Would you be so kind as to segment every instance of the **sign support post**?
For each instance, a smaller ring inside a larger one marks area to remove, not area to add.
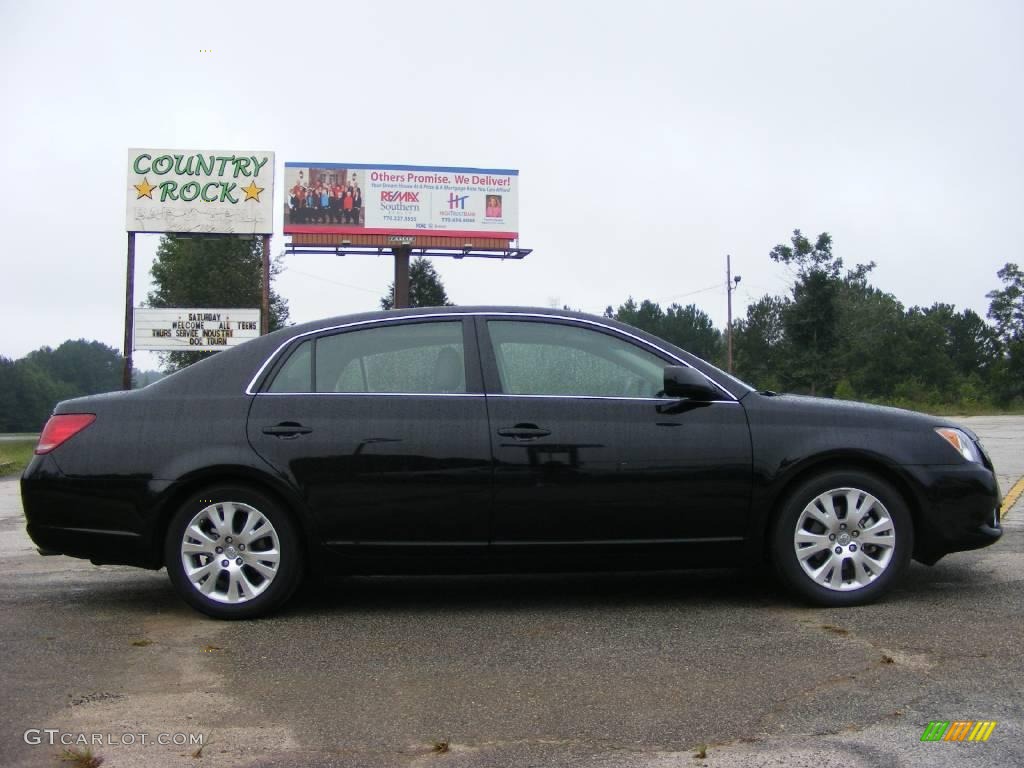
[[[271,234],[263,234],[262,259],[262,286],[261,317],[261,335],[265,335],[269,332],[270,316],[270,301],[269,297],[270,273],[270,258]]]
[[[410,276],[409,271],[410,257],[412,249],[409,244],[395,245],[392,249],[394,256],[395,266],[393,309],[409,308],[410,304]]]
[[[134,286],[135,260],[135,232],[128,232],[127,256],[126,291],[125,322],[124,358],[122,390],[130,390],[132,386],[132,372],[133,362],[132,358],[133,344]]]

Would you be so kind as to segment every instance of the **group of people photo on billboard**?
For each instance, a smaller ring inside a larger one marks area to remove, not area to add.
[[[285,224],[365,226],[365,222],[362,192],[358,177],[358,172],[345,169],[321,169],[309,168],[308,173],[300,168],[289,180],[285,216]]]

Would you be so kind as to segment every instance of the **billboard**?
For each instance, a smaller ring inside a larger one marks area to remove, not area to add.
[[[427,236],[461,238],[479,235],[508,240],[518,239],[518,170],[371,164],[308,162],[285,162],[284,234],[325,233],[365,235]]]
[[[271,234],[273,230],[273,202],[275,162],[273,152],[152,149],[129,149],[128,156],[126,229],[131,232],[235,234]]]
[[[260,309],[223,308],[219,309],[199,308],[135,308],[134,313],[134,350],[159,351],[219,351],[260,336]]]

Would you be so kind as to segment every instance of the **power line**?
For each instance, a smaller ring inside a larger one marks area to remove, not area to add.
[[[311,278],[322,282],[345,288],[350,288],[354,291],[363,291],[376,295],[380,295],[380,291],[377,291],[371,288],[365,288],[361,286],[354,286],[349,283],[343,283],[339,280],[332,280],[321,275],[303,271],[292,266],[289,266],[287,271],[302,275],[306,278]]]
[[[656,303],[660,303],[666,301],[670,301],[706,292],[717,289],[721,289],[722,285],[720,282],[716,282],[716,283],[707,287],[688,292],[686,293],[678,294],[662,298],[656,300]]]
[[[722,288],[722,283],[716,283],[707,287],[684,293],[670,296],[653,300],[653,302],[660,305],[664,302],[691,296]],[[586,307],[580,307],[581,311],[585,311],[594,314],[602,314],[607,306],[615,306],[607,304],[599,309],[592,309],[593,304]]]

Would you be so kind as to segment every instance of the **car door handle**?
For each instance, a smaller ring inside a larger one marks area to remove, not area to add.
[[[497,429],[497,433],[501,436],[506,437],[511,437],[517,440],[532,440],[550,435],[551,431],[546,429],[540,428],[533,424],[518,424],[513,427]]]
[[[281,438],[295,438],[303,434],[312,433],[313,429],[294,422],[284,422],[276,425],[263,427],[262,431],[264,434],[271,435]]]

